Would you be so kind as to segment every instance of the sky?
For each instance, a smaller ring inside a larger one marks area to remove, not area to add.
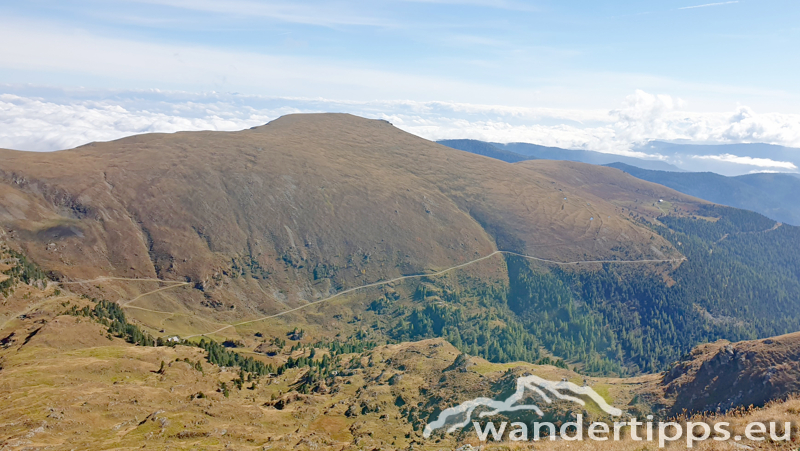
[[[800,18],[800,3],[795,0],[746,0],[710,2],[706,0],[613,1],[417,0],[330,1],[240,0],[33,0],[0,2],[0,118],[0,147],[40,151],[53,150],[140,133],[206,129],[233,130],[261,124],[287,113],[335,111],[388,120],[403,129],[430,139],[471,138],[503,142],[522,141],[554,146],[635,155],[642,141],[663,140],[717,143],[762,142],[800,148]]]

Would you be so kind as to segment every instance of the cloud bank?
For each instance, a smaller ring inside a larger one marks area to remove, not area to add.
[[[722,154],[720,155],[694,155],[692,158],[704,160],[712,160],[750,166],[755,166],[761,168],[779,168],[791,170],[796,170],[797,166],[791,162],[779,161],[766,158],[755,158],[747,156],[738,156],[730,154]]]
[[[606,110],[563,109],[439,102],[380,100],[366,102],[323,99],[253,96],[236,94],[169,92],[156,90],[130,91],[65,90],[26,86],[0,86],[0,147],[34,151],[49,151],[73,147],[93,141],[105,141],[142,133],[200,130],[236,130],[262,124],[288,113],[345,112],[371,118],[386,119],[405,131],[430,139],[470,138],[496,142],[527,142],[563,148],[592,150],[623,155],[653,158],[664,158],[656,154],[647,155],[633,150],[637,145],[651,140],[684,141],[699,143],[767,143],[800,148],[800,115],[755,112],[743,105],[730,112],[703,113],[687,111],[683,100],[665,95],[655,95],[639,90],[624,99],[617,107]],[[784,162],[729,155],[702,158],[774,169],[797,169]]]

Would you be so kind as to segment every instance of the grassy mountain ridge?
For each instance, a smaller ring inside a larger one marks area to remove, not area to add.
[[[620,246],[632,257],[653,257],[652,245],[678,256],[670,244],[636,222],[618,206],[595,195],[534,176],[525,168],[459,152],[400,131],[385,122],[325,114],[286,116],[264,126],[238,132],[202,132],[144,135],[47,154],[1,151],[2,222],[31,257],[50,271],[71,279],[90,279],[101,276],[148,277],[191,282],[194,290],[175,290],[174,299],[161,299],[158,310],[198,309],[219,319],[242,318],[284,310],[344,289],[396,276],[441,269],[481,257],[498,248],[533,253],[540,257],[564,260],[622,255],[610,249]],[[690,211],[699,201],[664,191]]]
[[[472,153],[486,156],[508,162],[515,162],[534,159],[540,159],[564,161],[573,161],[599,165],[615,162],[623,162],[638,167],[652,169],[681,171],[678,167],[656,160],[647,160],[638,158],[592,151],[557,148],[527,143],[490,143],[482,141],[466,139],[455,139],[451,140],[440,140],[439,143],[447,146]]]

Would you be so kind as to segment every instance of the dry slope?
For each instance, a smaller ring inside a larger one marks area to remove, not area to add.
[[[632,220],[631,205],[655,202],[656,197],[668,197],[675,205],[690,211],[700,201],[612,170],[565,162],[529,162],[515,165],[451,149],[400,131],[388,123],[339,114],[285,116],[262,127],[236,132],[201,132],[143,135],[46,154],[0,150],[0,222],[15,243],[46,269],[65,279],[91,279],[101,276],[145,277],[187,281],[195,288],[176,292],[173,299],[152,304],[173,312],[184,308],[226,321],[281,311],[347,288],[401,275],[451,267],[503,248],[556,260],[604,258],[672,258],[680,255],[668,242]],[[619,181],[613,190],[601,190],[587,182],[610,177]],[[503,265],[496,261],[493,274],[485,265],[480,271],[502,280]],[[657,214],[657,208],[640,214]]]

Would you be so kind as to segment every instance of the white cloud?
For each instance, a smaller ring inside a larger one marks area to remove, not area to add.
[[[736,1],[732,1],[720,2],[704,4],[684,7],[678,8],[679,10],[683,10],[701,8],[716,6],[720,6],[739,3],[739,1],[738,0]]]
[[[616,139],[622,143],[639,143],[654,139],[661,140],[682,140],[703,143],[767,143],[792,147],[800,147],[800,115],[776,113],[759,114],[747,107],[741,106],[731,113],[704,113],[684,111],[685,104],[682,100],[662,95],[657,96],[638,90],[627,98],[622,108],[611,112],[617,119],[613,126],[617,132]]]
[[[237,130],[265,123],[271,117],[251,109],[234,112],[219,105],[205,105],[189,102],[163,107],[164,111],[153,111],[141,108],[130,110],[114,102],[102,101],[85,101],[63,104],[3,93],[0,97],[0,147],[37,151],[48,151],[74,147],[88,142],[112,140],[135,134],[161,132],[173,132],[187,130]]]
[[[780,168],[792,170],[798,169],[796,165],[790,162],[780,161],[764,158],[757,158],[746,156],[740,156],[729,154],[723,154],[719,155],[693,155],[691,158],[705,160],[712,160],[751,166],[770,168]]]
[[[41,151],[68,148],[92,141],[111,140],[138,133],[171,132],[182,130],[237,130],[265,123],[284,114],[304,112],[347,112],[365,117],[387,119],[401,129],[429,139],[468,138],[497,142],[527,142],[556,147],[591,150],[643,158],[666,159],[662,155],[631,150],[639,144],[652,140],[722,143],[761,142],[800,148],[800,115],[776,114],[759,114],[744,106],[727,113],[701,113],[684,111],[684,102],[677,98],[637,91],[626,98],[619,108],[611,110],[592,110],[518,107],[450,102],[395,101],[391,100],[362,101],[260,96],[217,93],[197,93],[150,90],[130,91],[68,90],[22,86],[0,86],[0,119],[0,147]],[[717,155],[695,160],[735,163],[756,168],[797,169],[790,163],[749,156]]]

